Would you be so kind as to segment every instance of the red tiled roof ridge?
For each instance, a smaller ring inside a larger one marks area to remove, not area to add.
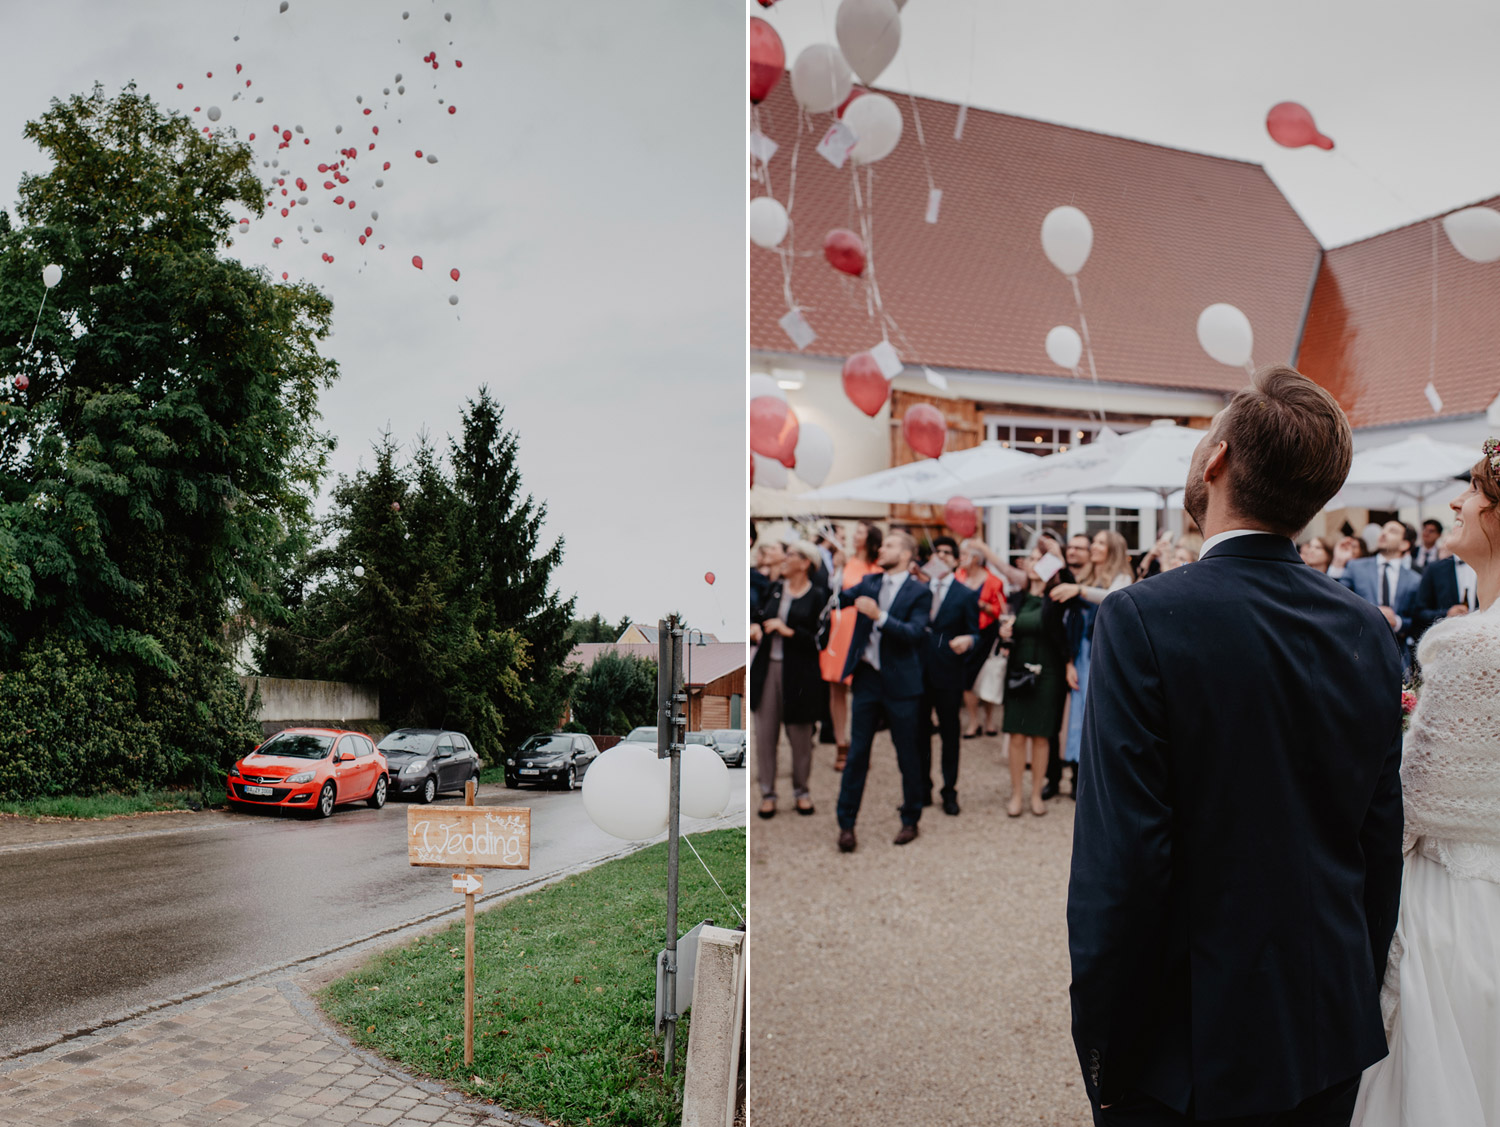
[[[1465,203],[1400,224],[1379,231],[1348,242],[1325,248],[1328,252],[1352,247],[1442,219],[1449,215],[1471,208],[1500,202],[1500,194],[1492,194],[1471,202]]]

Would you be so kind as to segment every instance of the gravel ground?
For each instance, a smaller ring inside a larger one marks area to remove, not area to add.
[[[949,817],[936,805],[924,811],[919,839],[899,849],[890,843],[899,828],[900,779],[889,737],[878,735],[857,831],[860,845],[851,856],[837,853],[834,810],[840,776],[832,770],[833,746],[816,746],[811,786],[817,814],[804,818],[793,813],[788,747],[782,742],[779,813],[770,821],[749,817],[751,934],[749,1122],[755,1127],[818,1124],[878,1127],[907,1123],[1088,1125],[1091,1118],[1069,1032],[1069,970],[1064,913],[1074,806],[1065,795],[1050,802],[1048,816],[1005,817],[1010,788],[999,737],[964,740],[959,785],[960,816]],[[751,808],[759,805],[759,788],[752,783]]]

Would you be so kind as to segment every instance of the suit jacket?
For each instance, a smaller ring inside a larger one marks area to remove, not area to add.
[[[880,671],[886,696],[892,699],[920,697],[923,690],[922,658],[932,594],[924,581],[908,576],[893,600],[880,639]],[[844,677],[851,676],[862,659],[875,621],[860,613],[857,618],[844,670]],[[866,595],[878,601],[884,572],[876,571],[840,593],[840,607],[851,607],[859,596]]]
[[[967,587],[955,577],[951,582],[942,603],[928,625],[926,641],[925,670],[926,683],[931,687],[963,690],[966,684],[968,664],[972,650],[962,655],[954,653],[949,644],[956,638],[970,635],[978,645],[979,623],[978,591]]]
[[[1418,639],[1435,622],[1445,617],[1451,607],[1458,604],[1460,600],[1456,571],[1457,557],[1450,556],[1445,559],[1434,561],[1423,571],[1413,614],[1414,626],[1411,634]]]
[[[816,638],[821,612],[830,599],[827,589],[814,583],[801,597],[792,600],[784,623],[795,632],[793,638],[782,637],[782,676],[783,694],[782,721],[789,724],[816,723],[823,713],[824,695]],[[772,637],[767,635],[758,646],[750,668],[751,710],[758,709],[771,663]],[[754,621],[761,622],[778,616],[784,583],[778,580],[769,584],[768,593],[760,603]]]
[[[1337,581],[1373,605],[1380,605],[1380,592],[1379,557],[1368,557],[1351,561]],[[1397,631],[1403,641],[1412,635],[1413,616],[1421,583],[1421,575],[1405,567],[1397,569],[1398,582],[1390,604],[1400,621]]]
[[[1260,533],[1224,541],[1202,559],[1110,594],[1097,613],[1085,710],[1068,910],[1074,1036],[1090,1097],[1097,1106],[1133,1089],[1204,1120],[1280,1112],[1359,1072],[1387,1054],[1378,993],[1398,912],[1402,858],[1400,655],[1391,631],[1375,608],[1304,564],[1287,538]]]

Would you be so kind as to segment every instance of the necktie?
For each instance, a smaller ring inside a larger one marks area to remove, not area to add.
[[[932,580],[931,588],[933,597],[930,614],[931,619],[935,621],[950,581],[946,579]]]
[[[1382,562],[1381,569],[1381,582],[1380,605],[1388,607],[1391,606],[1390,592],[1390,566]]]

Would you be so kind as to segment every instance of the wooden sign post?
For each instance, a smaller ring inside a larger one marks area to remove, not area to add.
[[[448,868],[462,865],[462,872],[453,874],[454,891],[465,894],[465,987],[464,1064],[473,1063],[475,907],[475,895],[483,890],[482,880],[474,873],[476,868],[529,869],[530,849],[530,808],[475,806],[476,783],[471,778],[466,785],[464,808],[409,807],[408,812],[408,841],[409,863],[414,866]]]

